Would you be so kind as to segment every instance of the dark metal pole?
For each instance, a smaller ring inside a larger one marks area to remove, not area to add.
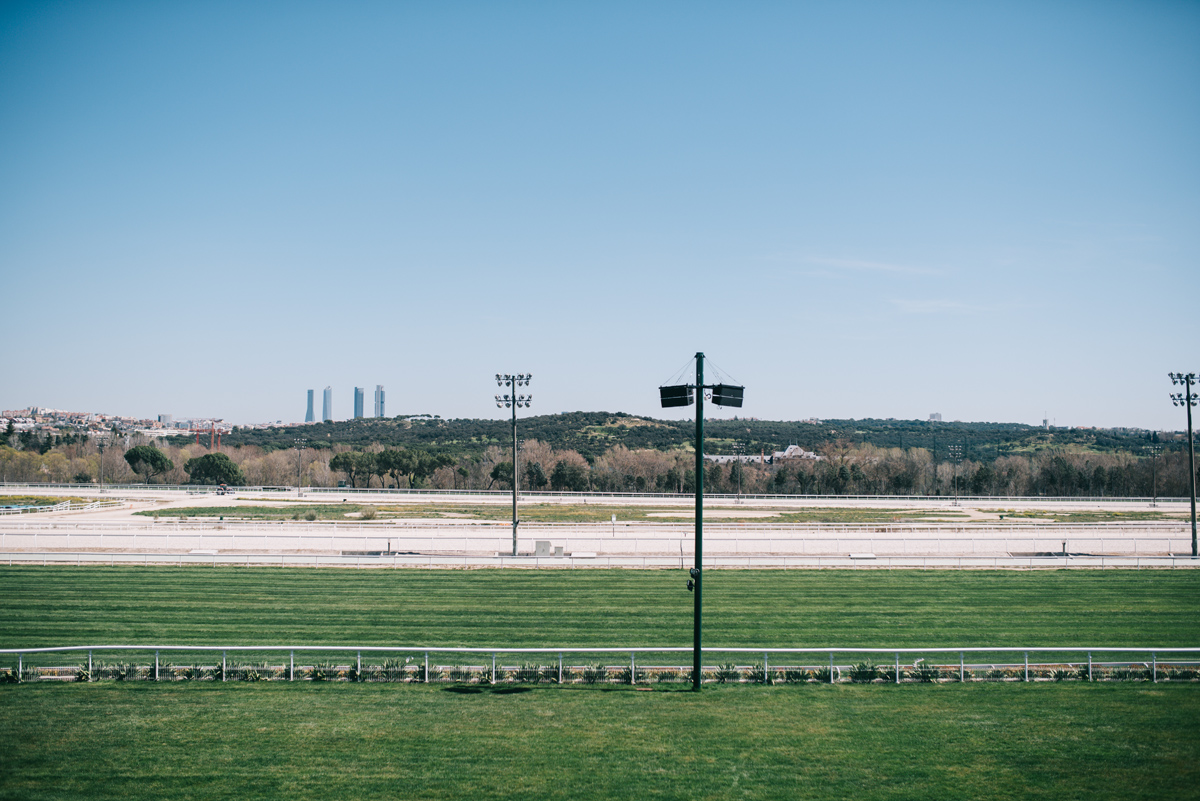
[[[699,691],[701,687],[702,673],[702,585],[704,458],[704,423],[703,402],[704,398],[703,353],[699,351],[696,355],[696,468],[695,521],[694,616],[693,691]]]
[[[512,519],[513,535],[512,556],[517,557],[518,507],[518,495],[517,446],[516,410],[517,406],[515,387],[515,381],[512,385],[513,391],[512,418],[513,444],[513,502]]]
[[[1191,393],[1193,374],[1188,374],[1185,378],[1185,394],[1184,398],[1187,411],[1189,457],[1190,489],[1191,516],[1192,528],[1192,554],[1193,558],[1197,557],[1197,527],[1196,504],[1196,472],[1194,456],[1194,448],[1192,418],[1192,391]]]

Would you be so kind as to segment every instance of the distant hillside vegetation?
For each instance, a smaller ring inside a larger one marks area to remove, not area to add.
[[[970,423],[903,420],[825,420],[820,423],[734,419],[707,419],[705,427],[707,453],[732,453],[735,442],[743,443],[746,453],[770,453],[793,444],[815,451],[829,443],[840,441],[854,445],[868,444],[882,448],[923,448],[945,458],[949,444],[962,444],[964,458],[983,462],[1006,454],[1038,452],[1049,449],[1102,452],[1129,452],[1141,455],[1141,447],[1156,436],[1140,430],[1045,429],[1017,423]],[[415,448],[433,453],[461,456],[480,452],[489,445],[504,446],[511,442],[511,421],[504,419],[444,419],[422,415],[379,419],[369,418],[269,429],[236,429],[223,440],[228,446],[255,445],[267,451],[293,447],[296,437],[306,438],[310,447],[321,448],[339,444],[361,449],[374,444]],[[518,418],[518,436],[523,440],[538,440],[557,450],[575,450],[590,461],[618,444],[631,449],[669,450],[692,447],[693,421],[655,420],[617,412],[574,412]],[[186,444],[188,436],[172,438],[178,445]]]

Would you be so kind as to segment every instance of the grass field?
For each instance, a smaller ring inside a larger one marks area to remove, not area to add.
[[[104,682],[89,684],[34,683],[0,688],[0,799],[83,798],[564,798],[1145,799],[1197,797],[1200,777],[1200,684],[979,683],[882,685],[712,686],[695,695],[675,686],[540,686],[459,687],[413,684],[146,682]],[[692,601],[682,572],[595,570],[366,571],[319,569],[0,567],[0,645],[6,647],[109,642],[485,645],[688,645]],[[958,572],[940,571],[710,571],[706,576],[706,642],[715,646],[1197,645],[1200,629],[1192,608],[1200,583],[1197,571]]]
[[[270,520],[301,520],[308,519],[342,521],[355,518],[366,508],[372,508],[375,520],[427,519],[462,519],[498,521],[511,519],[511,507],[504,504],[465,504],[453,503],[393,504],[331,503],[317,504],[282,499],[269,506],[263,505],[174,507],[169,510],[145,510],[134,513],[141,516]],[[954,510],[925,510],[858,508],[810,508],[806,509],[757,507],[743,516],[729,515],[742,507],[721,507],[722,522],[808,522],[855,523],[919,521],[932,519],[961,520],[970,517],[966,513]],[[693,518],[687,506],[660,506],[581,504],[542,504],[525,502],[520,506],[520,518],[526,522],[607,523],[614,514],[619,521],[687,522]],[[705,508],[716,509],[716,504]]]
[[[552,647],[685,646],[691,643],[692,595],[685,590],[686,571],[562,570],[365,570],[278,568],[67,567],[0,567],[0,647],[22,647],[108,643],[249,644],[341,644]],[[1192,608],[1200,590],[1200,571],[711,571],[705,578],[705,642],[711,646],[750,647],[913,647],[1079,645],[1141,645],[1190,646],[1200,644],[1200,620]]]
[[[1196,722],[1200,717],[1200,693],[1192,686],[1045,684],[757,687],[712,688],[698,695],[680,691],[568,688],[465,694],[418,686],[333,684],[315,685],[109,684],[0,686],[0,799],[190,799],[195,798],[288,799],[700,799],[1123,799],[1195,798],[1200,781]]]

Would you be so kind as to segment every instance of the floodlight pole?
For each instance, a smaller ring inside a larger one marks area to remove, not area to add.
[[[695,535],[694,592],[693,691],[701,690],[702,672],[702,597],[703,523],[704,461],[704,397],[703,352],[696,352],[696,452]]]
[[[516,558],[518,550],[518,466],[517,455],[518,451],[516,417],[516,402],[512,407],[511,423],[512,427],[512,452],[513,476],[512,483],[513,487],[512,508],[512,555]]]
[[[1151,507],[1157,507],[1157,457],[1162,448],[1158,445],[1142,446],[1150,454],[1152,461],[1152,500]]]
[[[303,438],[295,438],[294,442],[296,447],[298,456],[297,467],[297,490],[298,498],[301,497],[302,473],[302,453],[306,446],[307,439]]]
[[[517,395],[516,387],[528,385],[531,380],[531,374],[496,374],[497,386],[508,386],[512,391],[512,395],[495,395],[497,407],[510,407],[512,411],[511,421],[512,425],[512,462],[513,472],[512,487],[513,491],[512,510],[512,556],[516,557],[518,553],[518,475],[517,458],[518,448],[516,422],[516,411],[518,407],[529,407],[531,403],[531,395]]]
[[[690,578],[687,583],[687,590],[694,592],[693,691],[700,691],[702,681],[702,594],[703,536],[704,448],[704,389],[713,389],[712,399],[715,405],[741,407],[745,387],[722,383],[709,386],[704,383],[704,352],[697,352],[695,356],[696,366],[696,383],[666,386],[660,386],[660,400],[664,408],[669,408],[692,405],[694,389],[696,408],[695,460],[695,550],[694,567],[689,570]]]
[[[99,473],[98,478],[99,488],[99,492],[103,494],[103,476],[104,456],[105,438],[102,434],[97,436],[97,445],[99,453]]]
[[[953,489],[954,487],[954,500],[953,505],[958,507],[958,468],[962,452],[962,445],[950,445],[949,449],[954,460]]]
[[[1192,532],[1192,558],[1197,557],[1196,472],[1194,456],[1194,446],[1191,408],[1197,404],[1197,395],[1192,393],[1192,385],[1197,379],[1197,375],[1193,373],[1184,374],[1169,373],[1172,382],[1177,385],[1182,384],[1185,388],[1185,393],[1171,395],[1174,405],[1184,405],[1187,413],[1189,463],[1189,475],[1190,497]]]

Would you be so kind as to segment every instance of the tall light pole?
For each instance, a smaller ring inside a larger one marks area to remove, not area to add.
[[[734,441],[732,448],[735,458],[733,464],[737,466],[738,473],[737,492],[736,503],[740,504],[741,500],[742,486],[742,474],[744,466],[742,462],[742,456],[746,450],[745,443],[738,441]]]
[[[99,452],[100,459],[98,480],[99,484],[99,491],[103,493],[103,477],[104,455],[104,450],[107,438],[105,434],[99,433],[101,434],[97,434],[97,445]]]
[[[712,389],[711,397],[715,405],[742,407],[744,387],[724,384],[704,385],[704,352],[698,352],[695,357],[696,365],[696,384],[660,386],[660,401],[663,408],[687,406],[696,403],[696,427],[695,446],[696,456],[695,479],[695,565],[689,572],[691,577],[687,583],[688,590],[694,592],[693,691],[700,691],[702,676],[702,587],[704,452],[703,402],[705,389]]]
[[[531,405],[532,395],[516,394],[516,388],[529,385],[532,375],[528,374],[504,375],[496,374],[497,385],[509,388],[512,394],[496,395],[495,398],[497,407],[512,408],[512,457],[513,475],[512,486],[513,492],[512,515],[512,555],[517,557],[518,517],[518,485],[516,415],[517,408],[527,408]]]
[[[295,446],[297,450],[297,488],[298,498],[301,497],[302,453],[306,446],[307,440],[304,438],[294,438]]]
[[[962,444],[948,446],[950,454],[954,461],[954,473],[953,477],[954,493],[954,506],[958,506],[958,471],[962,453]]]
[[[1194,456],[1194,446],[1191,408],[1197,405],[1200,396],[1192,392],[1192,384],[1197,381],[1197,373],[1168,373],[1174,385],[1183,385],[1186,390],[1182,393],[1172,393],[1171,398],[1175,406],[1185,406],[1187,412],[1190,498],[1192,530],[1192,556],[1197,557],[1196,477],[1196,472]]]
[[[1156,507],[1157,495],[1157,482],[1156,478],[1157,466],[1157,459],[1158,455],[1163,448],[1159,445],[1148,445],[1143,447],[1150,455],[1152,462],[1152,507]]]

